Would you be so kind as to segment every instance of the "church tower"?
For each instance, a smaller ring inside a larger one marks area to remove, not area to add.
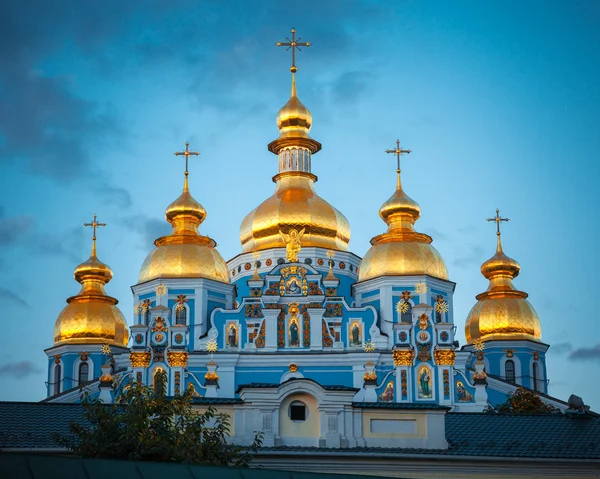
[[[54,331],[54,345],[45,351],[48,357],[48,396],[55,396],[68,390],[85,384],[101,376],[101,368],[110,358],[109,353],[125,352],[129,337],[127,325],[122,313],[116,306],[118,301],[105,293],[104,287],[113,277],[112,270],[97,257],[96,248],[96,228],[107,225],[97,222],[95,214],[93,222],[84,224],[93,228],[92,247],[90,257],[74,269],[74,277],[82,286],[78,294],[67,299],[67,304],[56,320]]]
[[[190,151],[187,141],[185,150],[174,154],[185,158],[186,164],[182,194],[166,208],[165,217],[172,227],[171,233],[156,240],[154,249],[148,254],[141,268],[137,284],[132,287],[134,295],[134,324],[131,328],[132,342],[130,359],[134,379],[151,385],[158,371],[168,372],[168,393],[172,395],[182,392],[187,368],[188,352],[202,350],[207,340],[209,317],[215,308],[233,308],[233,287],[230,283],[227,265],[217,250],[215,241],[207,236],[201,235],[198,230],[207,215],[205,208],[192,197],[189,187],[188,158],[200,154]]]
[[[404,192],[401,180],[400,160],[401,156],[412,152],[401,148],[399,139],[395,148],[386,152],[397,156],[397,175],[395,192],[380,208],[379,214],[388,227],[387,231],[371,240],[371,247],[361,261],[358,280],[354,287],[356,306],[373,306],[378,312],[382,337],[374,340],[383,343],[379,346],[393,351],[399,402],[436,402],[447,405],[454,401],[454,373],[455,353],[452,299],[455,284],[449,281],[446,265],[440,254],[431,244],[432,237],[415,231],[414,225],[421,213],[419,205]]]
[[[468,315],[465,327],[465,335],[468,343],[465,350],[485,349],[484,359],[486,372],[490,375],[499,377],[511,383],[527,387],[539,392],[547,393],[545,354],[549,346],[541,342],[541,325],[536,311],[526,298],[528,294],[515,288],[512,281],[521,272],[519,263],[504,253],[501,242],[500,223],[509,220],[501,217],[496,209],[496,217],[487,219],[497,224],[497,246],[496,253],[481,265],[481,274],[490,281],[486,291],[476,296],[477,301]],[[504,394],[497,397],[490,396],[491,402],[503,402],[505,398]]]

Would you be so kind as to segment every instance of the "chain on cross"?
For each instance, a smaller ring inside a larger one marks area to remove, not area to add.
[[[98,223],[97,220],[97,215],[95,214],[92,222],[90,223],[84,223],[84,226],[93,228],[93,241],[97,240],[96,239],[96,229],[99,227],[107,226],[106,225],[105,223]]]
[[[181,152],[174,152],[175,156],[184,156],[185,158],[185,176],[189,175],[188,174],[188,161],[189,157],[193,155],[195,156],[199,156],[200,152],[195,152],[189,151],[189,143],[190,142],[186,141],[185,146],[185,151]]]
[[[496,216],[492,218],[488,218],[487,220],[488,222],[492,221],[496,222],[497,228],[497,234],[499,237],[501,233],[500,230],[500,225],[502,221],[507,222],[510,220],[507,218],[502,218],[499,214],[499,209],[496,209]]]
[[[301,37],[295,38],[296,29],[292,28],[291,33],[293,38],[286,37],[287,42],[278,42],[275,44],[279,47],[288,47],[286,51],[292,50],[292,65],[290,69],[291,72],[294,73],[298,70],[295,64],[295,52],[297,48],[300,52],[302,47],[308,47],[312,45],[308,42],[300,42]]]
[[[400,164],[400,159],[403,154],[410,154],[412,150],[408,149],[402,149],[400,146],[400,141],[399,138],[396,142],[396,148],[394,149],[390,149],[386,150],[386,153],[391,154],[395,154],[397,157],[397,173],[401,173]]]

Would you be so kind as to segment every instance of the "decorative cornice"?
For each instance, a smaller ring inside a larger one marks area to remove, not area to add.
[[[150,362],[151,356],[150,352],[132,352],[130,355],[131,366],[135,368],[140,367],[147,368]]]
[[[415,355],[415,351],[412,349],[397,349],[393,351],[394,366],[412,366]]]
[[[168,362],[171,367],[186,367],[188,360],[188,352],[182,351],[183,352],[169,351],[168,350],[167,355]]]
[[[456,354],[454,350],[448,349],[436,349],[434,352],[434,357],[437,365],[444,365],[453,366],[455,361]]]

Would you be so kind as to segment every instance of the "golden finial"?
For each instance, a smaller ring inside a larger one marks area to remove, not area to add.
[[[101,353],[105,355],[111,355],[112,352],[111,351],[110,345],[108,343],[101,345]]]
[[[397,157],[397,168],[398,182],[399,180],[401,171],[400,164],[400,160],[402,155],[405,154],[410,154],[412,150],[408,149],[402,149],[400,146],[400,141],[398,138],[396,141],[396,148],[386,150],[387,155],[388,154],[395,154]]]
[[[287,42],[278,42],[275,44],[279,47],[289,47],[285,49],[288,51],[291,49],[292,53],[292,65],[290,69],[291,72],[294,73],[298,70],[295,64],[295,58],[296,48],[301,52],[301,47],[308,47],[312,45],[308,42],[300,42],[301,37],[295,38],[296,31],[293,27],[291,31],[292,38],[286,37]]]
[[[501,237],[500,226],[501,222],[507,222],[510,220],[507,218],[502,218],[499,214],[499,209],[496,209],[496,213],[495,217],[486,219],[488,222],[493,221],[496,223],[497,228],[497,232],[498,250],[502,250],[500,235]]]
[[[107,226],[106,225],[105,223],[98,223],[97,220],[97,215],[95,214],[92,222],[90,223],[84,223],[84,226],[88,227],[88,226],[93,228],[92,247],[92,256],[95,257],[96,255],[96,229],[99,227]]]
[[[258,271],[259,265],[259,259],[261,255],[259,251],[253,251],[252,255],[255,261],[254,264],[255,267],[253,277],[252,275],[252,280],[261,280],[261,278]]]

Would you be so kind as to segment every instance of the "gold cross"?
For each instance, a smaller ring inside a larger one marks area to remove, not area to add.
[[[291,41],[288,36],[287,38],[286,36],[287,42],[278,42],[275,44],[279,47],[285,46],[288,47],[286,51],[292,50],[292,65],[290,69],[291,72],[294,73],[298,70],[295,64],[295,51],[297,48],[300,52],[302,47],[308,47],[312,45],[308,42],[300,42],[301,38],[296,39],[295,36],[296,31],[293,27],[291,31],[292,35]]]
[[[97,220],[97,216],[95,213],[94,216],[93,222],[89,223],[84,223],[84,226],[88,226],[93,228],[93,241],[97,240],[96,239],[96,231],[97,227],[102,227],[107,225],[104,223],[98,223]]]
[[[400,146],[400,141],[399,138],[396,142],[396,148],[394,149],[390,149],[386,150],[386,153],[390,154],[391,153],[396,155],[397,157],[397,173],[400,173],[400,158],[402,154],[410,154],[412,150],[406,149],[402,149]]]
[[[500,223],[503,221],[508,223],[509,219],[500,217],[499,213],[499,209],[497,209],[496,212],[496,216],[492,218],[488,218],[487,221],[495,221],[497,226],[497,235],[500,236]]]
[[[186,163],[185,170],[185,174],[187,177],[188,173],[188,161],[189,157],[193,155],[195,156],[199,156],[199,152],[193,152],[189,151],[189,143],[190,142],[186,141],[185,146],[185,151],[181,152],[175,152],[175,156],[184,156],[185,158]]]

